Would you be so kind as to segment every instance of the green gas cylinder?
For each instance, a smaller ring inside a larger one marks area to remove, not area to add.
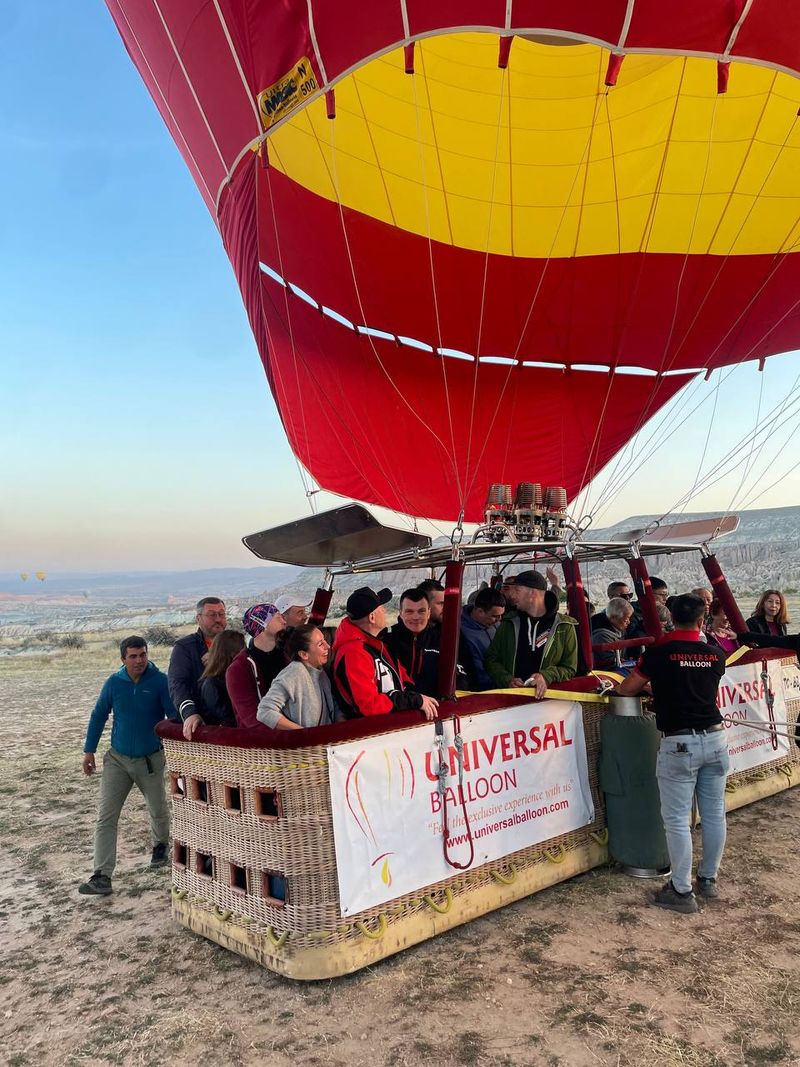
[[[609,855],[626,868],[626,873],[641,877],[654,877],[669,870],[669,859],[660,808],[660,801],[656,773],[656,759],[661,737],[652,718],[643,716],[640,698],[611,695],[609,699],[609,711],[601,722],[601,754],[599,764],[600,785],[605,795]]]

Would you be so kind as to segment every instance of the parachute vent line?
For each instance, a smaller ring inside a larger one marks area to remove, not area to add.
[[[519,356],[545,277],[579,177],[588,160],[595,128],[601,104],[601,98],[598,92],[584,150],[576,168],[568,194],[565,198],[563,207],[546,257],[524,319],[513,355],[516,360]],[[514,367],[509,367],[490,421],[482,448],[475,465],[476,472],[480,465],[490,436],[493,432],[495,423],[500,412]],[[513,419],[509,418],[506,437],[506,455],[510,446]],[[467,486],[466,492],[469,496],[475,478],[474,474],[472,480]]]
[[[494,204],[499,158],[504,95],[506,91],[510,92],[510,71],[502,68],[495,138],[494,159],[492,168],[491,189],[486,234],[480,308],[477,333],[475,367],[473,377],[465,466],[465,479],[469,477],[475,424],[474,424],[478,392],[478,379],[480,368],[486,300],[492,226],[494,214]],[[462,508],[475,480],[476,473],[475,472],[462,495]],[[502,394],[497,403],[492,418],[492,427],[500,409]],[[485,442],[474,468],[477,473],[485,448]],[[517,353],[515,352],[509,370],[517,364]]]
[[[175,60],[180,68],[187,86],[190,92],[207,132],[221,163],[223,172],[227,174],[228,170],[228,165],[212,129],[207,116],[201,104],[193,83],[189,75],[180,52],[176,46],[173,36],[162,11],[158,0],[151,0],[160,20],[173,52]]]
[[[308,299],[312,306],[320,306],[297,287],[286,284],[283,288],[287,327],[288,331],[297,392],[300,408],[303,438],[308,448],[308,437],[303,394],[300,383],[297,351],[294,338],[289,301],[289,291]],[[269,198],[276,247],[281,275],[284,275],[283,262],[277,216],[272,188],[272,170],[267,168],[265,175]],[[315,509],[315,501],[313,496],[309,494],[309,487],[303,474],[302,467],[298,466],[303,484],[312,514]]]
[[[607,388],[591,445],[586,458],[581,484],[588,488],[597,473],[597,463],[605,418],[611,394],[613,379],[609,376]],[[621,240],[617,167],[608,91],[604,98],[609,141],[616,210],[617,254],[621,254]],[[615,332],[615,344],[611,355],[615,363],[618,357],[621,335],[616,327]],[[618,277],[617,284],[617,322],[624,319],[620,309],[621,300],[620,281]],[[655,397],[655,388],[650,396]]]
[[[357,302],[361,316],[365,317],[364,308],[345,219],[344,210],[339,189],[335,133],[336,123],[330,123],[330,144],[332,164],[332,174],[341,228]],[[458,481],[458,474],[454,458],[455,449],[449,452],[439,436],[429,424],[424,421],[416,410],[409,402],[389,372],[379,354],[371,334],[365,334],[379,368],[398,397],[412,415],[431,435],[441,448],[444,455],[450,457],[454,475]],[[394,486],[397,496],[404,498],[410,514],[412,509],[408,506],[408,499],[405,493],[400,490],[399,482],[393,477],[384,475],[389,483]]]
[[[686,70],[686,60],[684,59],[681,70],[680,82],[675,98],[662,153],[657,177],[639,245],[640,259],[635,281],[629,297],[631,304],[635,301],[643,277],[644,259],[641,253],[648,251],[653,231],[656,213],[662,189],[671,139],[677,116],[678,106]],[[645,413],[649,408],[655,393],[655,384],[647,405],[643,405],[641,413],[634,426],[631,438],[634,441],[646,422]],[[590,486],[587,485],[575,499],[578,504],[583,497],[583,506],[577,509],[592,515],[597,514],[590,506]],[[629,0],[626,21],[620,40],[627,34],[635,0]],[[614,475],[618,469],[625,451],[624,448],[618,455],[611,475],[606,484],[606,490],[613,481]],[[618,341],[621,347],[628,327],[624,324]],[[601,507],[602,498],[593,507]]]
[[[215,204],[215,200],[202,170],[183,133],[175,115],[154,73],[150,63],[137,35],[130,22],[121,3],[116,3],[115,8],[119,15],[124,21],[128,32],[135,43],[137,49],[142,62],[147,70],[151,83],[154,87],[163,106],[169,117],[173,127],[191,162],[193,173],[206,191],[209,204]],[[218,214],[216,210],[212,213],[215,225],[219,231]]]
[[[220,7],[219,0],[213,0],[213,4],[219,20],[232,57],[241,81],[246,96],[252,108],[256,122],[256,126],[259,137],[262,131],[261,119],[256,101],[247,82],[239,56],[235,48],[227,23]]]
[[[710,168],[711,156],[719,95],[714,100],[710,125],[705,165],[699,193],[696,200],[687,248],[683,258],[675,295],[672,318],[664,347],[661,363],[662,372],[671,369],[688,334],[684,334],[680,344],[667,363],[667,358],[677,322],[677,318],[684,278],[697,225],[701,205]],[[676,113],[673,112],[669,135],[666,140],[661,169],[657,184],[657,189],[651,206],[652,213],[648,220],[648,225],[646,241],[649,243],[658,195],[662,181]],[[655,398],[657,385],[655,381],[647,404],[642,407],[642,414],[634,431],[634,436],[640,431],[644,422],[644,414],[650,407]],[[586,484],[583,509],[594,516],[595,512],[589,502],[591,486],[595,472],[589,481],[584,478]],[[707,369],[712,357],[708,356],[705,365]],[[598,500],[594,506],[595,510],[602,501]],[[609,118],[609,132],[611,127]]]
[[[321,389],[320,384],[310,371],[301,352],[297,354],[310,381],[319,394],[321,409],[327,419],[331,432],[335,435],[339,430],[349,439],[352,445],[356,444],[354,436],[348,422],[332,400],[328,392]],[[388,484],[393,486],[399,498],[405,498],[399,487],[393,484],[392,476],[376,451],[374,458],[379,469]],[[295,458],[312,512],[315,512],[315,503],[313,493],[308,490],[305,473],[299,461]],[[365,481],[373,495],[377,495],[374,483],[367,475],[362,472]],[[396,515],[404,522],[408,523],[408,516],[395,510]],[[350,417],[356,419],[351,405],[349,411]],[[267,323],[267,331],[270,336],[270,344],[274,347]],[[278,317],[279,313],[275,304],[271,301]],[[290,322],[285,327],[290,332]],[[285,389],[279,376],[284,393]],[[331,412],[336,421],[332,421]]]
[[[420,171],[422,180],[428,250],[428,259],[437,335],[438,351],[443,352],[443,342],[435,272],[428,191],[426,176],[424,151],[422,146],[421,125],[417,81],[414,77],[412,85]],[[441,368],[451,446],[455,456],[455,434],[451,400],[446,365],[443,359]],[[465,503],[465,493],[458,464],[454,463],[455,477],[459,498],[460,509],[463,510]],[[444,185],[441,160],[432,116],[432,126],[440,179]],[[420,52],[422,75],[430,110],[430,99],[424,63],[424,54],[421,47]],[[452,240],[452,230],[449,223],[448,213],[448,226]]]

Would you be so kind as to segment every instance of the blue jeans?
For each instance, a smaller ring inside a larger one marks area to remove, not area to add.
[[[698,878],[716,878],[724,848],[726,835],[725,806],[725,786],[729,763],[725,730],[704,734],[662,737],[657,758],[656,773],[659,786],[661,808],[672,871],[672,882],[677,892],[686,893],[692,890],[692,843],[690,823],[693,796],[696,792],[701,825],[703,855],[698,867]]]

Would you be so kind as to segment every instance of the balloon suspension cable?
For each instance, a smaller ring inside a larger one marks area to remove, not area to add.
[[[527,309],[508,368],[503,380],[491,418],[485,431],[483,444],[474,464],[475,472],[479,469],[481,463],[498,418],[503,408],[503,403],[515,368],[518,364],[521,350],[535,309],[553,258],[557,242],[561,236],[562,228],[580,176],[588,162],[591,150],[593,136],[602,103],[602,96],[598,93],[595,100],[594,109],[583,152],[579,160],[542,267],[528,305]],[[509,418],[507,428],[507,450],[510,444],[513,420]],[[467,487],[468,496],[475,479],[474,475]]]
[[[469,848],[469,859],[463,863],[453,859],[450,853],[451,845],[448,806],[448,794],[447,779],[449,774],[447,744],[444,732],[444,724],[442,720],[436,720],[435,727],[434,748],[438,754],[437,787],[441,799],[442,817],[442,834],[444,859],[449,866],[459,870],[467,870],[472,864],[476,853],[463,785],[464,769],[463,740],[461,733],[460,716],[453,716],[454,734],[453,744],[456,752],[458,768],[458,791]]]
[[[685,329],[681,338],[675,349],[671,359],[666,367],[662,365],[662,371],[674,365],[678,355],[687,339],[691,335],[693,327],[721,276],[725,265],[732,254],[735,246],[759,198],[782,154],[795,127],[798,115],[794,114],[778,151],[762,181],[756,196],[752,197],[750,205],[740,222],[738,228],[731,241],[729,249],[721,259],[716,273],[705,295],[692,320]],[[615,467],[599,497],[595,509],[596,513],[603,513],[613,501],[622,485],[629,479],[629,475],[635,474],[663,443],[653,432],[643,450],[649,448],[649,443],[656,437],[657,443],[644,458],[639,459],[632,472],[630,467],[634,462],[635,448],[632,449],[630,458],[626,460],[622,470],[618,471],[620,460],[623,453],[617,459]],[[752,306],[787,254],[780,249],[775,255],[773,266],[764,282],[741,311],[731,330],[746,316]],[[719,343],[707,356],[703,369],[708,369],[720,346]],[[706,167],[697,207],[703,194],[708,168],[711,145],[710,140]],[[637,436],[644,427],[645,420],[643,416],[634,430],[633,439]],[[682,271],[676,296],[676,302],[680,298]],[[697,223],[697,211],[696,209],[692,229],[693,234]],[[692,383],[693,387],[700,384],[699,374]],[[760,343],[760,338],[749,351],[754,352]],[[716,114],[716,100],[712,118],[712,130]],[[674,333],[674,320],[670,333],[670,341]],[[698,406],[708,400],[707,395],[699,402]],[[643,414],[649,408],[649,404],[642,407]],[[668,137],[665,143],[668,148],[670,142]],[[665,358],[668,350],[668,344],[664,351]],[[655,395],[656,382],[654,382],[653,395]],[[790,234],[794,231],[795,227],[791,227]],[[732,367],[725,378],[733,371]],[[672,436],[673,431],[667,436]],[[731,333],[730,329],[726,337]]]
[[[463,526],[464,520],[464,509],[462,508],[458,516],[457,524],[454,528],[451,534],[450,541],[452,549],[452,559],[457,560],[462,558],[463,553],[460,547],[464,538],[464,530]]]
[[[421,179],[423,195],[428,252],[428,262],[437,340],[437,349],[441,350],[444,345],[435,269],[430,207],[417,85],[417,75],[412,61],[412,70],[408,70],[408,63],[405,73],[413,74],[412,83]],[[454,422],[448,377],[447,360],[441,356],[440,361],[452,455],[456,455]],[[429,105],[431,128],[435,131],[433,110],[430,106],[430,96],[425,69],[424,52],[420,41],[420,61],[421,75]],[[455,481],[461,505],[466,505],[465,493],[458,464],[454,462],[454,471]],[[443,169],[437,139],[434,135],[434,143],[440,179],[444,193]]]

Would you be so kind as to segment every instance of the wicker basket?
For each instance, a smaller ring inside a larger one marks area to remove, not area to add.
[[[598,786],[599,724],[607,706],[595,696],[581,701],[595,820],[591,825],[449,878],[343,920],[339,900],[326,747],[318,744],[303,748],[241,748],[223,744],[188,743],[165,737],[164,742],[173,803],[173,916],[186,927],[283,975],[298,979],[322,979],[349,973],[428,938],[607,861],[604,801]],[[731,810],[800,782],[800,754],[793,744],[789,754],[753,771],[731,775],[726,805]],[[800,712],[800,700],[789,700],[786,709],[792,730]]]

